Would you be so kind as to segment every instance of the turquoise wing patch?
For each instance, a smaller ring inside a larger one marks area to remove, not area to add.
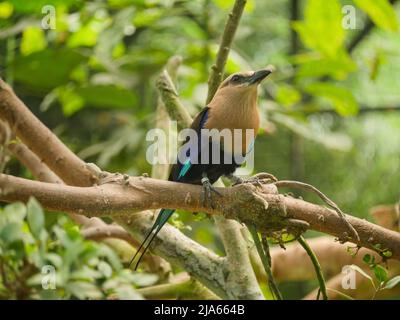
[[[182,178],[188,171],[190,168],[192,164],[190,163],[190,159],[187,159],[181,170],[179,174],[178,179]]]
[[[253,139],[250,144],[247,151],[246,156],[248,154],[253,150],[255,142],[255,139]]]

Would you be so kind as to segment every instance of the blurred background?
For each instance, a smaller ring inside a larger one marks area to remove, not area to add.
[[[400,7],[387,1],[291,0],[248,0],[226,67],[226,75],[241,70],[254,70],[273,63],[277,70],[263,85],[260,94],[260,106],[263,122],[255,147],[255,172],[270,172],[280,179],[291,179],[313,184],[337,203],[344,211],[372,221],[370,209],[381,204],[393,204],[399,201],[400,159],[400,39],[398,18]],[[105,0],[91,1],[69,0],[10,0],[0,2],[0,76],[13,87],[16,93],[37,116],[75,152],[86,161],[95,163],[104,170],[138,175],[151,172],[151,167],[146,161],[146,132],[155,126],[158,93],[154,81],[171,56],[178,55],[183,59],[177,78],[177,88],[184,104],[193,115],[205,106],[209,70],[215,58],[224,24],[233,2],[228,0]],[[223,248],[212,222],[204,216],[182,212],[172,221],[194,240],[222,254]],[[316,284],[305,281],[284,286],[284,295],[299,299]],[[5,173],[31,178],[30,174],[14,157],[8,156],[2,167]],[[54,214],[46,216],[47,224],[73,233],[75,226]],[[55,29],[43,30],[41,23],[49,11],[41,12],[47,4],[55,7]],[[315,197],[296,193],[313,202],[319,202]],[[144,281],[156,281],[148,275]],[[75,297],[78,290],[68,296]]]

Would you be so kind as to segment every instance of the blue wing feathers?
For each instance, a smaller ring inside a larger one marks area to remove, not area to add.
[[[161,209],[154,223],[136,253],[132,259],[130,264],[135,260],[136,256],[139,256],[135,267],[135,271],[138,266],[143,256],[156,236],[172,215],[176,211],[172,209]],[[178,167],[179,173],[177,176],[171,174],[170,179],[171,180],[179,181],[187,174],[192,167],[192,163],[190,161],[191,157],[189,148],[188,151],[185,155],[186,160],[182,163],[178,162]],[[204,127],[209,115],[209,110],[210,109],[206,108],[197,116],[201,119],[194,121],[192,125],[192,129],[196,130],[198,137],[200,138],[200,132]],[[198,144],[201,145],[201,142],[199,138]]]
[[[199,127],[199,129],[203,129],[206,122],[208,118],[209,114],[209,109],[207,109],[203,114],[200,120]]]
[[[178,180],[183,177],[184,177],[191,167],[192,165],[190,162],[190,154],[189,149],[186,155],[188,158],[184,164],[181,167],[180,172],[179,170]],[[209,114],[209,109],[206,109],[202,115],[200,120],[199,123],[199,127],[197,128],[192,128],[196,130],[198,134],[198,138],[200,138],[201,137],[200,132],[201,129],[203,129],[206,122],[208,118]],[[199,140],[199,145],[200,147],[201,143]]]

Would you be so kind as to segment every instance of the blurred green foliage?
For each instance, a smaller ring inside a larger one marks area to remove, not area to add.
[[[64,216],[60,215],[50,223],[46,224],[44,212],[36,200],[32,197],[26,205],[19,203],[14,203],[6,206],[0,210],[0,299],[101,299],[107,298],[130,299],[141,299],[141,295],[135,291],[135,287],[151,285],[157,281],[157,276],[142,274],[138,275],[130,270],[124,269],[117,254],[111,248],[104,244],[83,239],[79,229],[75,224]]]
[[[268,171],[282,179],[297,179],[315,185],[347,211],[367,219],[370,207],[384,203],[393,203],[399,200],[400,158],[400,119],[398,111],[368,111],[375,108],[400,107],[400,38],[398,22],[399,11],[386,0],[301,0],[298,21],[289,20],[292,14],[289,0],[249,0],[233,45],[226,69],[227,74],[243,69],[256,69],[273,63],[278,71],[262,86],[260,104],[263,122],[255,147],[257,171]],[[177,87],[184,103],[193,115],[204,106],[207,88],[206,83],[211,65],[215,58],[224,22],[233,2],[228,0],[99,0],[95,1],[10,0],[0,2],[0,56],[1,76],[13,86],[18,95],[42,121],[86,161],[95,162],[106,170],[139,174],[152,171],[145,159],[147,129],[154,128],[157,94],[153,81],[170,57],[177,54],[183,56],[183,64],[179,71]],[[190,236],[218,252],[223,250],[212,224],[206,219],[193,219],[192,214],[181,213],[181,219],[192,226]],[[54,5],[56,14],[56,29],[43,31],[40,24],[46,13],[42,13],[43,5]],[[342,23],[347,13],[343,9],[346,4],[354,7],[356,30],[343,28]],[[369,18],[377,26],[350,52],[349,46],[367,24]],[[30,174],[14,159],[6,168],[7,172],[22,176]],[[305,291],[296,287],[294,297],[300,297]],[[312,202],[318,199],[301,194]]]

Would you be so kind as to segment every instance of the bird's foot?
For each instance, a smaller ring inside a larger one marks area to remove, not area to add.
[[[233,175],[229,177],[233,184],[231,185],[235,186],[241,184],[250,184],[262,186],[262,184],[269,183],[277,182],[278,180],[274,175],[267,173],[259,173],[249,178],[243,178],[236,176]]]
[[[203,177],[201,181],[201,182],[203,186],[202,197],[201,201],[204,207],[209,203],[211,208],[213,209],[215,208],[212,199],[212,194],[213,192],[221,197],[222,195],[217,189],[213,187],[208,177]]]

